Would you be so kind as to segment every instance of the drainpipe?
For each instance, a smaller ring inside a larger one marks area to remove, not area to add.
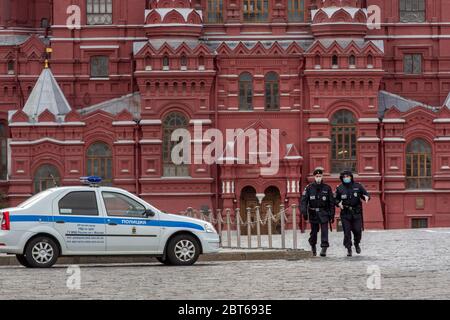
[[[140,189],[139,180],[140,171],[140,167],[139,140],[139,131],[140,127],[138,119],[134,128],[135,152],[135,192],[138,197],[140,196]]]
[[[139,141],[140,120],[135,120],[136,124],[134,128],[135,151],[134,153],[135,155],[135,191],[137,196],[139,197],[140,195],[140,186],[139,182],[140,170],[140,164]],[[131,93],[133,96],[134,92],[134,83],[135,79],[134,74],[134,69],[135,61],[133,52],[131,52],[130,57],[130,83]]]
[[[300,76],[300,87],[302,91],[301,103],[300,112],[300,121],[299,144],[301,155],[303,159],[301,166],[301,171],[300,188],[299,192],[301,194],[304,187],[305,177],[306,179],[305,172],[306,174],[305,165],[305,157],[304,159],[305,153],[304,130],[304,112],[306,105],[306,91],[304,77],[305,58],[303,58],[303,65],[299,67],[298,73]],[[302,217],[300,213],[300,228],[303,234],[305,228],[305,222]],[[299,201],[300,203],[300,198]]]
[[[387,229],[387,221],[386,216],[387,208],[385,198],[385,161],[384,156],[385,158],[384,141],[384,124],[381,119],[381,130],[380,134],[381,140],[381,201],[382,207],[383,221],[383,225],[384,229]]]
[[[299,67],[298,73],[300,77],[300,85],[302,92],[300,115],[299,146],[301,148],[302,158],[305,154],[305,152],[304,145],[305,147],[304,138],[304,112],[306,105],[306,94],[304,76],[303,70],[304,68],[305,63],[303,60],[303,65]],[[303,158],[301,169],[300,191],[303,190],[304,182],[306,177],[305,174],[305,159]]]
[[[214,88],[214,95],[213,99],[214,107],[214,115],[215,127],[218,128],[218,104],[217,106],[218,98],[218,86],[217,81],[218,75],[220,72],[220,66],[217,60],[219,58],[217,57],[213,60],[215,61],[215,65],[217,72],[213,82]],[[215,207],[213,213],[214,214],[217,210],[219,207],[219,165],[216,160],[215,169]]]

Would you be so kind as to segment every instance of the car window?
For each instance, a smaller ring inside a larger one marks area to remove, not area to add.
[[[76,215],[95,216],[99,216],[97,203],[95,191],[78,191],[76,192],[70,192],[59,201],[59,213],[62,215]]]
[[[143,205],[127,196],[120,193],[112,192],[102,192],[102,195],[105,205],[108,216],[121,216],[138,217],[143,218],[146,209]]]

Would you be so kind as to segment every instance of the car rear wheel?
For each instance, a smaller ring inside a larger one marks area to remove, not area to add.
[[[29,242],[26,248],[25,254],[25,258],[32,269],[33,268],[49,268],[53,266],[56,262],[59,256],[59,249],[55,241],[47,237],[37,237]]]
[[[25,256],[26,255],[16,255],[16,258],[19,263],[23,266],[27,268],[30,268],[31,266],[28,262]]]
[[[193,265],[198,259],[200,252],[200,246],[197,239],[193,236],[188,234],[182,234],[176,236],[169,242],[167,250],[167,258],[168,262],[172,265]]]

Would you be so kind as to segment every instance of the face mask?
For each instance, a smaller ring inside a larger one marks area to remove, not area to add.
[[[351,183],[351,178],[345,178],[344,177],[343,182],[347,184]]]
[[[320,184],[321,183],[322,183],[323,178],[319,177],[316,177],[315,179],[316,183]]]

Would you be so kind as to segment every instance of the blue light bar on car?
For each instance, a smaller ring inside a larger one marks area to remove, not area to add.
[[[95,176],[90,176],[88,177],[80,177],[80,182],[84,184],[93,185],[97,185],[101,183],[103,178]]]

